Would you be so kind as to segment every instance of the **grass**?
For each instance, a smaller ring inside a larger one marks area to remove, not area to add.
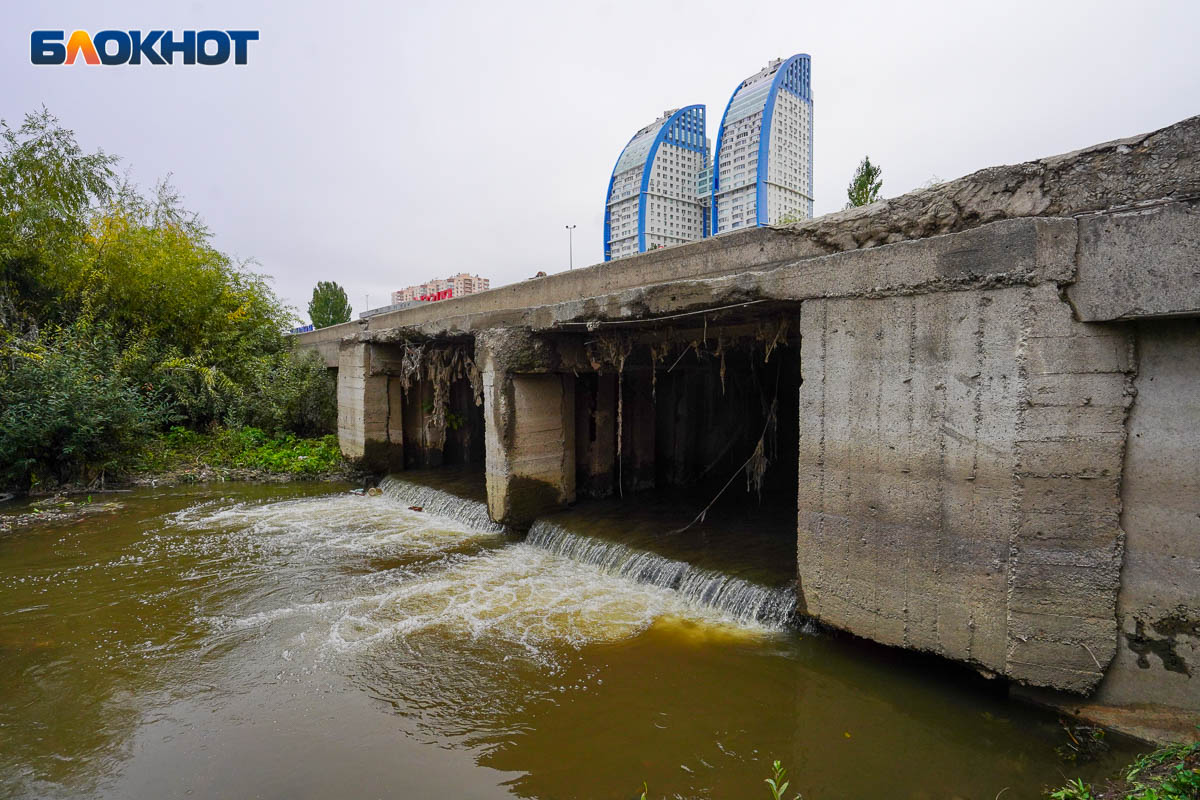
[[[1076,778],[1047,796],[1053,800],[1200,800],[1200,741],[1189,744],[1175,744],[1157,750],[1140,758],[1131,765],[1119,779],[1101,787],[1094,787]]]
[[[313,477],[337,470],[344,466],[336,436],[330,435],[314,438],[299,438],[291,434],[271,436],[256,428],[220,428],[210,433],[201,433],[176,426],[146,449],[140,461],[139,470],[145,472],[176,472],[202,468],[217,470],[243,470],[301,477]]]
[[[1141,757],[1126,769],[1120,779],[1100,788],[1094,787],[1077,778],[1047,795],[1050,800],[1200,800],[1200,741],[1189,744],[1177,744],[1164,747]],[[773,800],[784,800],[789,784],[786,771],[777,759],[773,764],[772,777],[765,780]],[[649,800],[648,788],[644,782],[640,800]],[[798,793],[794,800],[801,800]]]
[[[774,760],[772,770],[772,777],[764,780],[768,787],[772,800],[787,800],[786,795],[789,784],[786,770],[779,760]],[[639,800],[649,800],[649,790],[647,784],[643,781],[643,789]],[[793,800],[802,800],[801,794],[796,794]]]

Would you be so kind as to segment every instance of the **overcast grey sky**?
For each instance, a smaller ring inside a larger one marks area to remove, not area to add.
[[[462,271],[488,275],[496,285],[567,268],[567,224],[575,224],[575,264],[602,260],[603,203],[612,166],[631,134],[669,107],[706,103],[710,139],[735,85],[773,58],[807,51],[813,66],[816,214],[840,209],[849,177],[864,153],[883,166],[884,196],[902,194],[933,178],[950,179],[990,165],[1023,161],[1161,127],[1200,112],[1200,2],[1005,2],[1001,3],[707,2],[339,2],[6,2],[0,15],[0,117],[12,122],[44,103],[85,145],[120,155],[138,183],[148,186],[166,174],[215,232],[217,246],[239,257],[254,257],[302,317],[316,280],[334,279],[346,287],[356,311],[386,303],[391,289]],[[39,29],[259,29],[246,66],[34,67],[29,62],[29,31]]]

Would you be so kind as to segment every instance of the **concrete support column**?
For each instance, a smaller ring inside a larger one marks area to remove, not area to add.
[[[592,373],[579,377],[576,389],[576,468],[578,492],[594,497],[612,496],[615,490],[616,422],[616,398],[617,376],[608,374],[601,375]]]
[[[884,643],[922,649],[975,664],[1026,683],[1083,692],[1095,687],[1116,649],[1115,604],[1123,543],[1119,492],[1132,347],[1128,334],[1075,321],[1053,284],[982,291],[805,301],[801,313],[803,386],[801,390],[798,572],[808,612],[831,624]]]
[[[521,331],[497,330],[477,339],[477,354],[481,359],[484,394],[486,477],[489,512],[495,522],[526,528],[537,516],[563,507],[575,500],[575,421],[574,376],[534,370],[548,370],[552,363],[543,344]]]
[[[338,394],[338,434],[341,451],[346,458],[359,462],[368,469],[395,470],[403,469],[402,396],[398,387],[384,374],[373,374],[372,363],[374,345],[345,340],[339,349]]]
[[[649,372],[627,371],[623,377],[622,386],[623,401],[621,411],[622,455],[621,476],[624,491],[637,491],[654,488],[655,477],[656,412]]]
[[[404,398],[404,434],[406,442],[405,455],[407,466],[411,468],[437,467],[442,465],[446,433],[445,417],[434,413],[434,385],[427,380],[414,378]]]
[[[1200,320],[1144,320],[1135,327],[1140,365],[1135,383],[1136,397],[1128,423],[1129,435],[1123,473],[1121,524],[1126,533],[1125,554],[1118,604],[1120,631],[1117,655],[1095,697],[1099,703],[1133,707],[1154,704],[1177,710],[1160,716],[1158,724],[1174,728],[1177,739],[1196,735],[1194,726],[1200,722],[1200,592],[1196,591],[1200,573],[1200,392]]]

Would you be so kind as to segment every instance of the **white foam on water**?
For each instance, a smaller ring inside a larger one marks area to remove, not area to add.
[[[374,592],[333,601],[296,605],[224,621],[228,627],[245,628],[267,625],[286,617],[303,616],[310,620],[305,629],[325,629],[324,649],[339,653],[358,650],[373,644],[432,633],[442,636],[503,641],[537,654],[549,642],[579,647],[592,642],[621,640],[640,633],[664,617],[753,634],[769,632],[770,628],[691,601],[677,591],[604,573],[595,566],[574,561],[530,545],[516,544],[483,554],[459,558],[432,574],[413,577]]]
[[[549,651],[546,644],[574,647],[629,638],[655,625],[675,624],[725,635],[759,635],[783,628],[790,621],[795,602],[789,591],[758,586],[739,579],[538,522],[526,543],[503,543],[502,527],[487,520],[485,504],[391,477],[383,482],[384,496],[337,495],[215,508],[207,506],[178,513],[175,524],[196,531],[224,532],[274,556],[263,563],[281,568],[336,566],[338,557],[361,553],[432,554],[438,559],[327,583],[316,598],[240,613],[204,617],[209,624],[220,630],[247,630],[285,625],[277,631],[290,638],[289,649],[317,656],[363,651],[385,642],[424,642],[424,637],[504,643],[537,657]],[[497,545],[481,551],[463,551],[462,543],[490,541]],[[421,512],[408,510],[408,505],[424,506]]]
[[[356,553],[402,554],[439,552],[465,543],[497,538],[498,530],[483,530],[439,514],[413,511],[392,497],[344,493],[261,504],[241,503],[217,509],[205,506],[191,508],[174,515],[173,522],[184,529],[238,534],[250,540],[256,549],[294,554],[327,555],[332,551]]]
[[[444,490],[420,484],[395,475],[388,475],[381,481],[379,487],[385,495],[405,506],[415,506],[423,508],[424,512],[455,520],[461,525],[481,531],[504,532],[506,527],[492,521],[485,502],[464,498]]]
[[[529,544],[582,563],[592,565],[608,574],[678,592],[689,604],[712,609],[739,622],[760,624],[771,627],[783,627],[790,623],[795,616],[796,600],[794,587],[766,587],[719,571],[706,569],[622,544],[576,533],[555,524],[539,520],[532,527],[526,540]]]

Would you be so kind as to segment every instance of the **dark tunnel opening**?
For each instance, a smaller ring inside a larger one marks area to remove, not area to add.
[[[798,476],[800,353],[798,337],[726,334],[712,328],[706,337],[674,338],[665,342],[632,344],[621,367],[580,374],[575,379],[575,437],[576,493],[581,497],[625,496],[651,489],[711,498],[721,492],[719,504],[784,506],[794,511]]]

